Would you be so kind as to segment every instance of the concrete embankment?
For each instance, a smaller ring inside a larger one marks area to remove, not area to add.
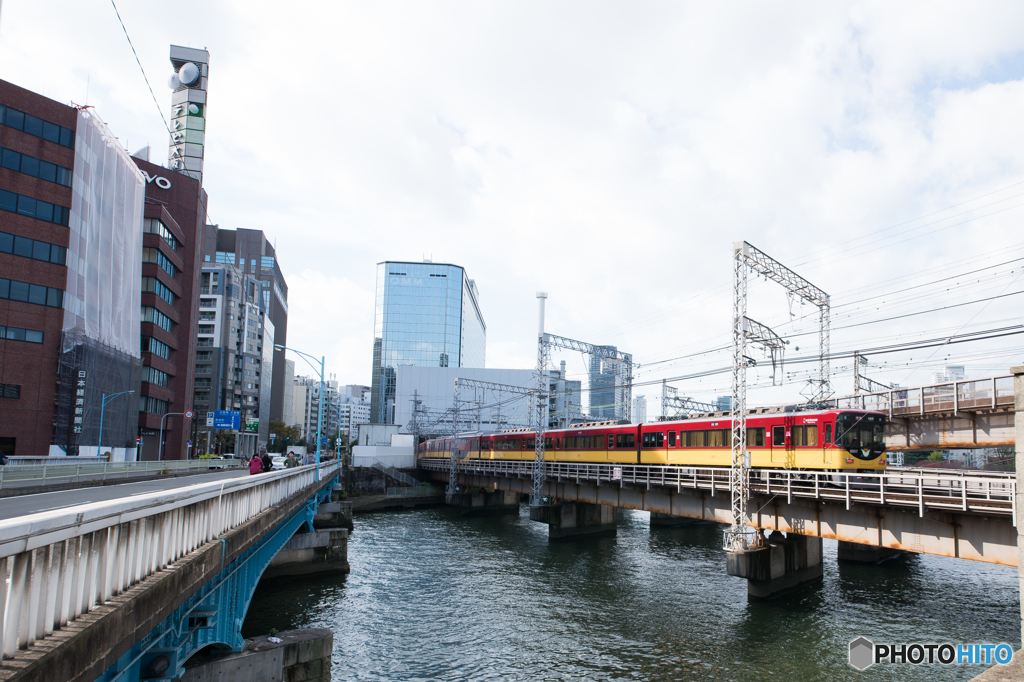
[[[279,642],[272,642],[269,635],[247,640],[243,652],[223,655],[197,656],[187,662],[183,682],[322,682],[331,682],[331,658],[333,647],[333,632],[328,629],[306,629],[281,632],[274,637]]]

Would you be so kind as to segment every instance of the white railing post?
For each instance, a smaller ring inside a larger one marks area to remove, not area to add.
[[[5,629],[2,656],[8,658],[13,657],[21,644],[19,634],[25,601],[30,559],[30,552],[22,552],[14,557],[12,566],[8,599],[8,609],[5,620]]]

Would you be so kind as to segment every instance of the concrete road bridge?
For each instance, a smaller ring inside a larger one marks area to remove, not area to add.
[[[186,660],[207,646],[222,651],[240,651],[243,641],[240,630],[256,584],[273,559],[300,530],[312,530],[318,509],[338,481],[338,464],[329,463],[318,468],[313,465],[252,476],[233,476],[200,482],[194,476],[169,489],[130,494],[131,484],[124,484],[123,496],[0,520],[0,680],[56,680],[76,682],[179,678]]]

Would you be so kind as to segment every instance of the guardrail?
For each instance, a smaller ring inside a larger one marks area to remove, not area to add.
[[[241,466],[236,464],[229,464],[227,460],[180,460],[129,462],[74,462],[74,458],[53,458],[58,461],[41,465],[9,465],[0,467],[0,489],[6,484],[23,483],[30,481],[38,481],[42,484],[59,479],[78,481],[85,477],[89,480],[105,480],[115,477],[122,477],[126,478],[147,473],[180,473],[192,471],[203,471]]]
[[[0,521],[0,654],[6,658],[46,637],[192,551],[272,507],[315,481],[316,467],[311,465],[253,476],[233,478],[114,500],[76,506]],[[330,478],[338,469],[337,463],[320,466],[321,478]]]
[[[844,504],[848,510],[852,503],[916,508],[922,517],[927,509],[1011,516],[1013,525],[1017,523],[1014,496],[1016,489],[1016,475],[1012,473],[979,471],[938,471],[930,469],[901,469],[897,471],[862,473],[843,473],[800,471],[777,469],[749,469],[748,482],[751,493],[786,497],[789,502],[794,498],[807,498]],[[591,481],[599,484],[656,486],[683,489],[702,490],[729,495],[729,468],[549,462],[545,464],[546,478],[551,481]],[[532,477],[534,464],[530,461],[480,460],[461,460],[459,471],[514,477]],[[451,465],[449,459],[420,459],[421,469],[448,472]]]

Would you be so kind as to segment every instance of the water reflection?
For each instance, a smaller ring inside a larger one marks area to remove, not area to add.
[[[348,552],[353,573],[346,579],[299,580],[258,590],[243,629],[245,636],[298,627],[331,627],[335,633],[334,680],[662,680],[971,679],[980,667],[881,666],[859,674],[845,664],[848,642],[861,634],[879,641],[1017,641],[1019,624],[1016,570],[971,562],[923,556],[902,556],[878,566],[838,565],[835,542],[825,542],[823,581],[768,602],[747,602],[745,581],[726,576],[720,526],[711,524],[677,528],[649,528],[647,513],[621,512],[618,537],[549,544],[544,525],[530,522],[524,510],[519,517],[465,519],[453,508],[358,516]]]

